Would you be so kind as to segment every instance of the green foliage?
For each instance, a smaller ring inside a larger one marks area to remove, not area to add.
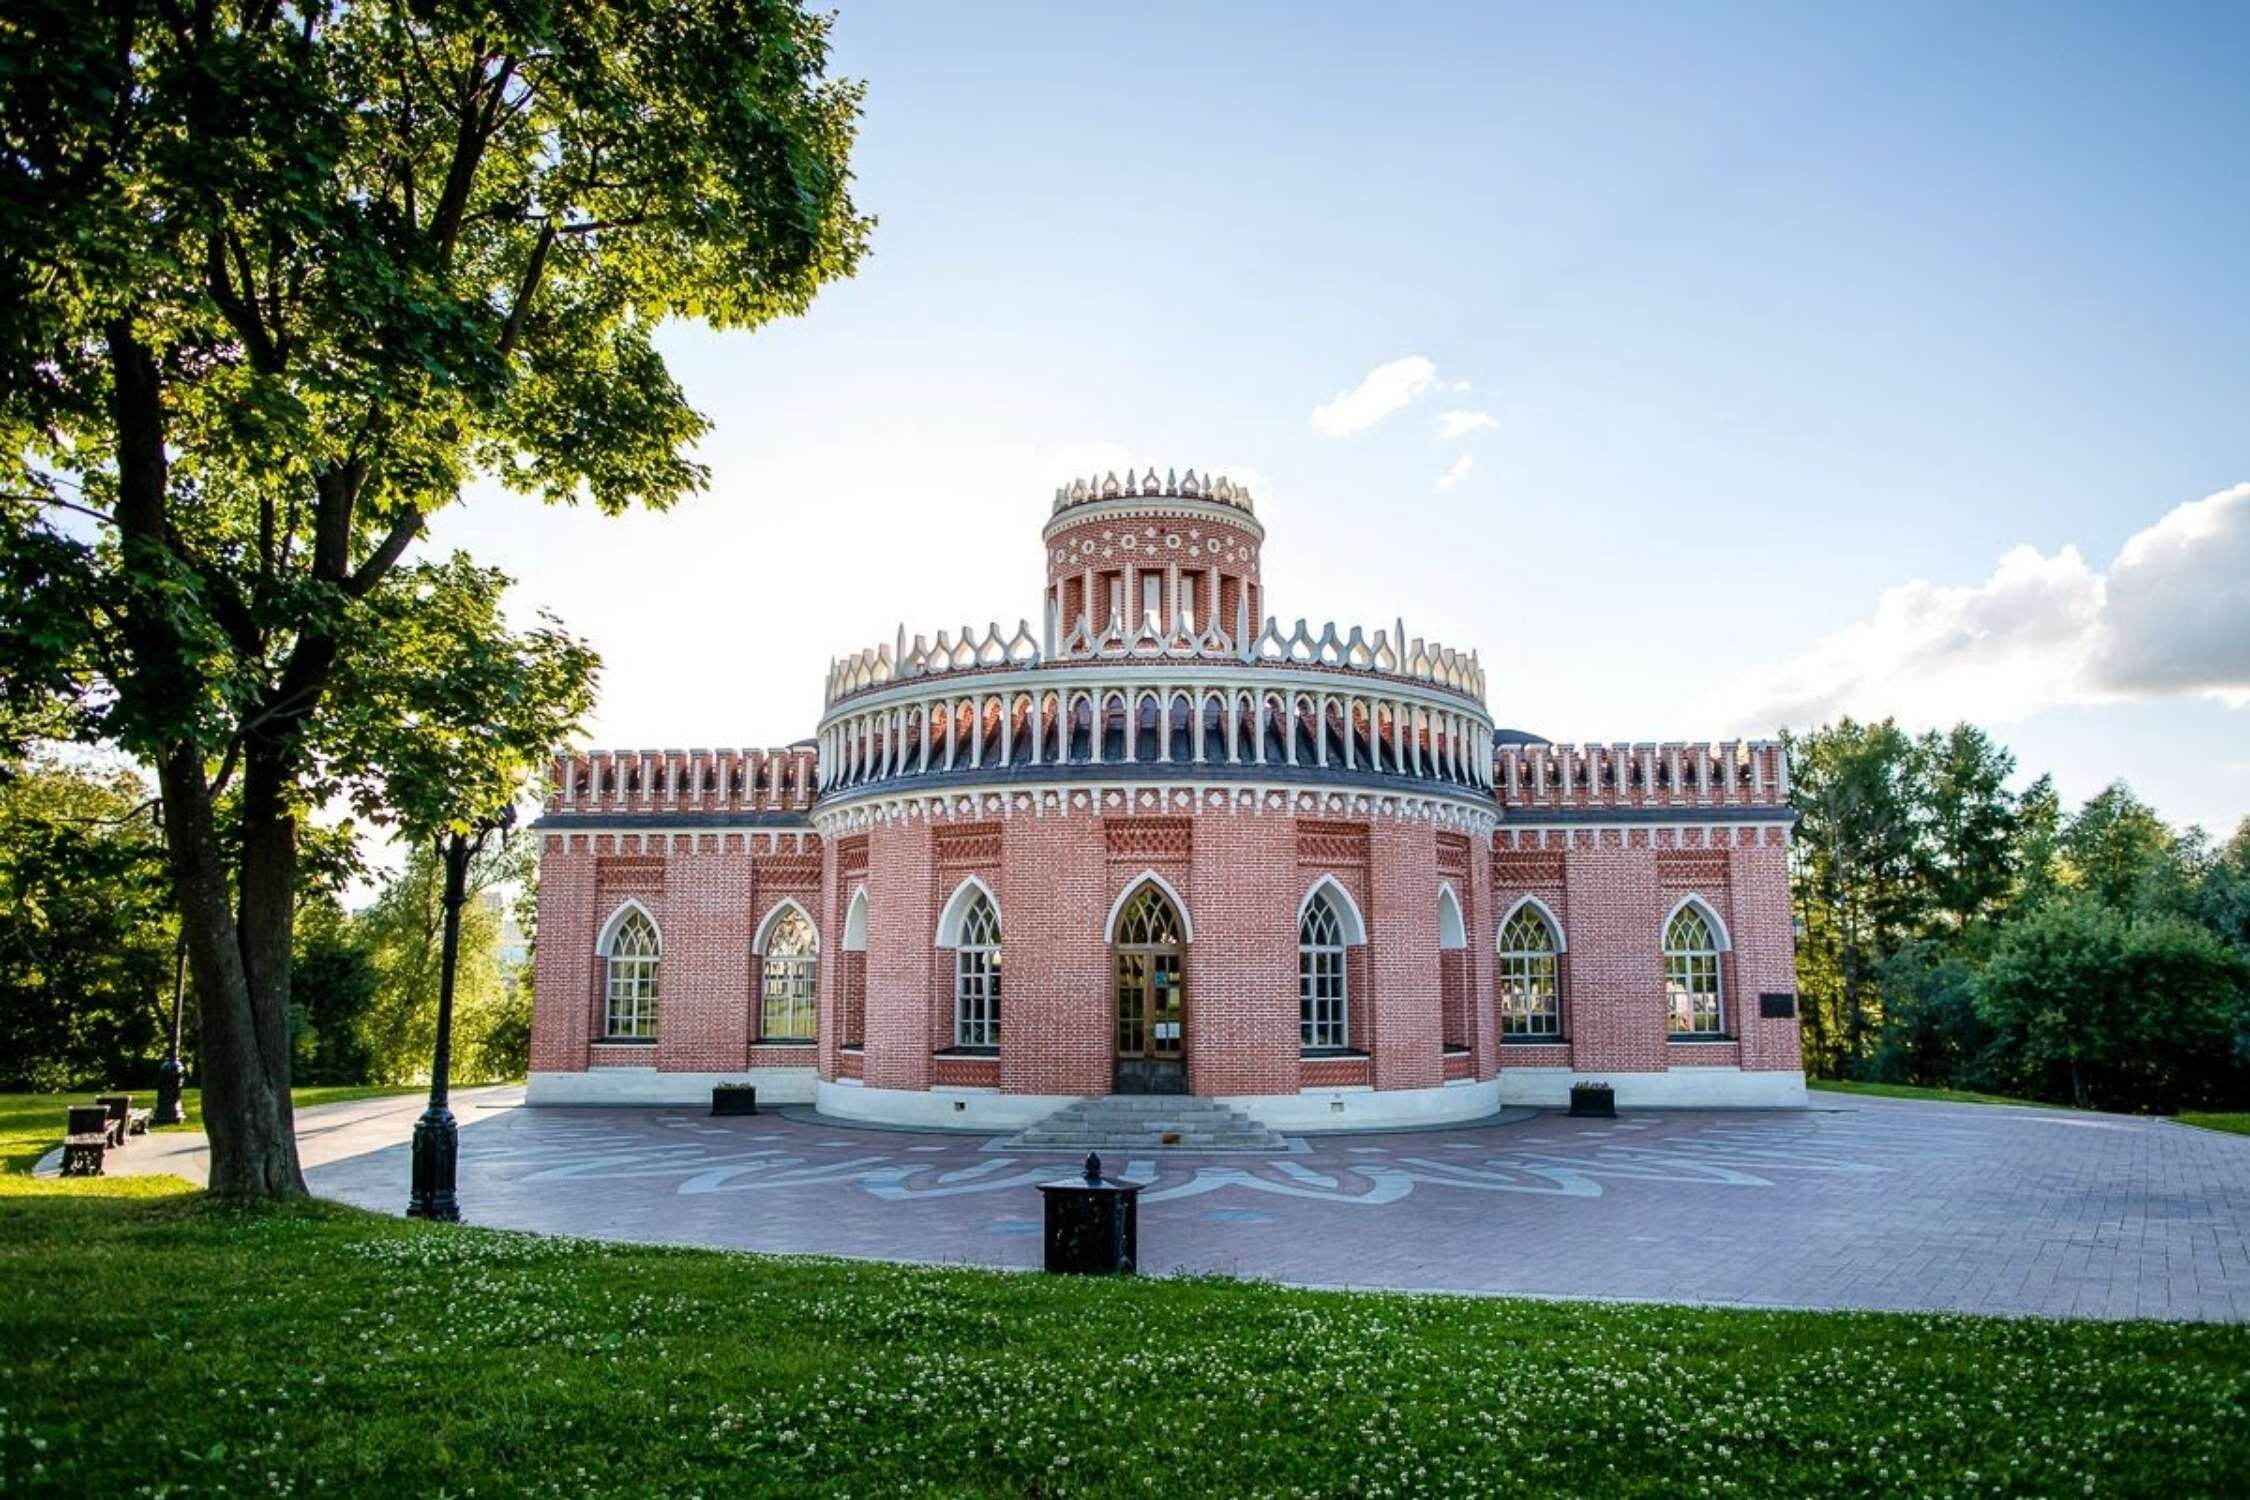
[[[91,772],[49,760],[10,766],[0,778],[0,1088],[51,1088],[144,1080],[164,1054],[173,979],[175,934],[161,839],[143,782],[129,771]]]
[[[593,702],[598,658],[543,614],[539,627],[518,634],[508,629],[501,610],[508,577],[456,554],[446,562],[402,570],[370,597],[336,677],[337,705],[323,727],[335,784],[372,823],[395,823],[414,838],[467,835],[533,791],[556,746],[576,731]]]
[[[295,932],[296,952],[292,983],[293,1077],[307,1085],[348,1085],[368,1082],[376,1076],[376,1064],[364,1034],[366,1019],[373,1008],[380,981],[377,959],[362,923],[348,916],[334,897],[321,897],[300,905]]]
[[[2175,1109],[2218,1102],[2233,1093],[2237,1042],[2250,1028],[2250,960],[2193,923],[2165,914],[2128,915],[2090,894],[2046,903],[2008,924],[1977,984],[1978,1006],[2020,1091],[2053,1097],[2060,1086],[2074,1103],[2112,1108]]]
[[[1808,1066],[1813,1073],[1917,1086],[1999,1091],[2127,1109],[2175,1109],[2183,1103],[2250,1101],[2250,954],[2250,821],[2215,852],[2198,830],[2173,831],[2120,781],[2072,812],[2063,806],[2047,776],[2010,795],[2014,757],[1970,724],[1910,740],[1889,723],[1862,725],[1847,719],[1790,742],[1800,820],[1792,874]]]
[[[405,865],[352,924],[368,955],[374,986],[356,1030],[367,1060],[364,1081],[403,1082],[427,1079],[433,1054],[441,962],[443,868],[427,843],[409,844]],[[528,1058],[528,982],[512,983],[503,965],[501,916],[510,882],[521,878],[534,846],[527,838],[480,855],[469,866],[468,900],[462,912],[455,1004],[461,1080],[520,1077]]]
[[[1876,978],[1884,1000],[1884,1024],[1865,1071],[1869,1080],[1932,1087],[1958,1085],[1974,1091],[1981,1085],[1992,1036],[1978,1005],[1978,970],[1972,962],[1935,941],[1917,939],[1885,959]]]
[[[14,1294],[0,1308],[0,1474],[32,1493],[103,1496],[150,1485],[152,1463],[191,1490],[315,1495],[937,1496],[1603,1496],[2223,1496],[2250,1490],[2241,1414],[2250,1394],[2250,1330],[2229,1325],[1769,1311],[1314,1291],[1209,1278],[1065,1278],[621,1245],[414,1223],[317,1204],[249,1210],[197,1203],[159,1183],[32,1184],[0,1178],[0,1226]],[[131,1371],[87,1400],[85,1371]]]
[[[38,733],[108,739],[147,764],[164,798],[168,853],[200,1005],[216,1187],[231,1194],[302,1191],[286,1130],[299,831],[332,770],[322,760],[390,725],[335,725],[337,678],[420,597],[391,577],[433,513],[482,478],[556,502],[664,508],[705,481],[686,451],[704,427],[655,352],[654,331],[668,317],[744,329],[803,311],[820,287],[855,270],[871,228],[848,192],[859,87],[827,78],[829,20],[789,0],[621,0],[590,6],[363,0],[305,6],[117,0],[92,24],[81,0],[20,0],[0,33],[0,495],[0,748]],[[240,795],[236,836],[221,845],[219,802]]]

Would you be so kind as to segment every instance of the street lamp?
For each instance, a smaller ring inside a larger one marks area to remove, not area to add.
[[[409,1216],[451,1222],[461,1219],[456,1187],[459,1130],[448,1104],[453,1002],[461,907],[465,902],[468,867],[491,833],[499,830],[503,843],[515,820],[515,807],[508,803],[496,817],[477,824],[473,836],[450,830],[438,842],[446,876],[442,899],[444,916],[439,1005],[429,1104],[413,1130]]]
[[[152,1118],[153,1125],[172,1125],[184,1123],[185,1117],[182,1105],[183,1066],[180,1055],[182,1036],[182,1008],[186,954],[184,933],[176,947],[175,976],[168,1055],[158,1070],[156,1105]]]

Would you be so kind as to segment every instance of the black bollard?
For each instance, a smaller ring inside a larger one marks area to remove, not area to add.
[[[1045,1271],[1059,1274],[1134,1274],[1137,1258],[1137,1185],[1103,1179],[1099,1155],[1089,1152],[1081,1178],[1039,1185],[1044,1201]]]

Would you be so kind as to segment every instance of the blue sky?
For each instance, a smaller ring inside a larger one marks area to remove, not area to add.
[[[780,743],[812,732],[828,659],[892,636],[1035,614],[1043,556],[1035,536],[1055,484],[1096,465],[1214,468],[1256,485],[1270,603],[1283,617],[1387,625],[1481,651],[1495,719],[1561,739],[1680,738],[1804,724],[1833,711],[1981,721],[2076,798],[2123,774],[2170,818],[2229,828],[2250,806],[2250,650],[2250,473],[2250,7],[1672,6],[980,6],[838,1],[836,69],[869,85],[855,196],[880,219],[867,265],[799,320],[750,335],[668,330],[672,367],[716,428],[701,450],[713,488],[669,515],[609,520],[482,495],[435,531],[508,568],[606,657],[598,743],[651,746]]]

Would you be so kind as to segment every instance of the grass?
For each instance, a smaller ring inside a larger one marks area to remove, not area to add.
[[[1962,1090],[1882,1083],[1824,1079],[1807,1079],[1808,1088],[1820,1091],[1904,1099],[2042,1108],[2070,1108],[2070,1106],[2023,1098]]]
[[[1723,1310],[1312,1292],[1209,1279],[1106,1282],[619,1245],[410,1223],[323,1204],[241,1209],[205,1200],[171,1178],[37,1182],[0,1175],[0,1494],[516,1495],[1472,1496],[2220,1495],[2250,1493],[2250,1327]]]
[[[28,1172],[45,1153],[61,1145],[67,1104],[91,1102],[94,1094],[105,1089],[69,1093],[0,1093],[0,1172]],[[294,1108],[366,1098],[426,1092],[420,1085],[309,1086],[291,1090]],[[151,1128],[162,1131],[201,1131],[200,1090],[183,1090],[182,1101],[185,1124]],[[136,1106],[154,1108],[154,1090],[134,1091]]]
[[[2250,1135],[2250,1112],[2184,1112],[2176,1117],[2181,1123],[2207,1129],[2237,1134]]]

